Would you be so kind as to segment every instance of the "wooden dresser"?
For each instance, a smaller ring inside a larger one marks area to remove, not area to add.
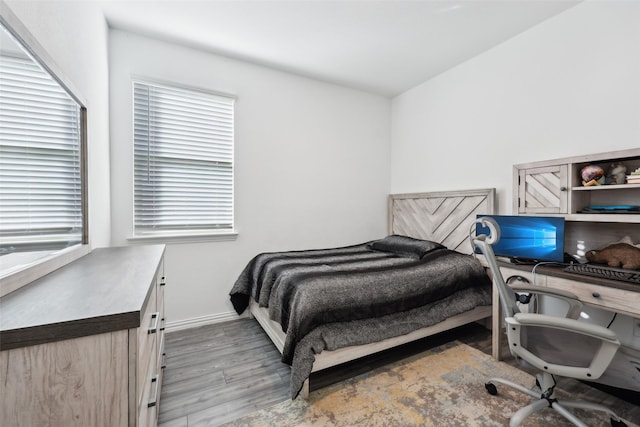
[[[141,246],[95,249],[91,253],[0,299],[0,426],[152,426],[156,424],[162,376],[164,339],[164,245]]]

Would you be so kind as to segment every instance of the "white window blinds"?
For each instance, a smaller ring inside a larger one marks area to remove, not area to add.
[[[73,245],[82,241],[83,221],[81,156],[81,108],[49,74],[30,58],[8,56],[3,54],[0,58],[0,255],[13,252],[57,248]]]
[[[134,108],[134,227],[136,235],[226,230],[233,230],[233,183],[234,99],[208,93],[141,82],[133,82]]]

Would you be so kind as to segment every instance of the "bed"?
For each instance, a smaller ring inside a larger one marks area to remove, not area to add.
[[[479,262],[469,255],[472,251],[468,238],[469,229],[478,214],[494,214],[495,189],[389,195],[389,236],[344,247],[258,254],[248,263],[231,290],[230,298],[239,315],[248,309],[280,351],[283,362],[291,364],[291,397],[308,396],[311,373],[466,324],[491,317],[491,282]]]

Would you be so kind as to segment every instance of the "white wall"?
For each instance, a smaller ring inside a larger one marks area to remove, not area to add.
[[[172,244],[167,245],[166,270],[168,285],[166,289],[167,313],[169,323],[188,319],[225,317],[232,310],[227,294],[245,264],[259,252],[352,244],[384,236],[386,232],[386,199],[389,188],[390,99],[300,77],[113,29],[110,34],[112,201],[112,239],[114,245],[126,245],[132,233],[132,139],[131,78],[136,76],[237,95],[235,125],[235,209],[238,237],[236,241]]]
[[[587,1],[452,69],[393,99],[392,106],[392,138],[391,193],[402,192],[497,187],[501,213],[511,213],[512,164],[639,147],[640,145],[640,3]]]
[[[54,60],[57,66],[72,84],[86,104],[87,110],[87,138],[89,209],[89,233],[91,246],[97,247],[109,246],[111,237],[110,224],[109,134],[108,65],[108,27],[97,2],[71,1],[60,2],[19,0],[6,0],[7,5]]]
[[[85,98],[89,113],[89,212],[92,246],[125,245],[132,231],[130,75],[138,75],[237,95],[236,148],[236,219],[239,235],[236,241],[168,245],[167,256],[167,312],[170,322],[229,313],[228,291],[244,264],[259,251],[334,246],[380,237],[386,232],[386,194],[400,192],[497,187],[501,212],[511,212],[511,166],[516,163],[640,146],[640,25],[640,5],[636,2],[586,2],[395,98],[391,103],[387,99],[114,30],[110,36],[96,2],[8,0],[9,6],[57,62]],[[109,82],[112,97],[109,111]]]

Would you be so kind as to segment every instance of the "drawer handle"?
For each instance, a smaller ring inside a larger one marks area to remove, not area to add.
[[[600,298],[600,293],[596,292],[593,292],[592,295],[595,298]]]
[[[148,334],[152,334],[157,332],[158,328],[159,312],[155,312],[154,314],[153,312],[151,318],[152,322],[152,326],[149,328],[148,333]]]
[[[158,393],[159,381],[159,376],[157,373],[151,380],[152,385],[154,386],[153,397],[149,400],[148,405],[148,407],[151,407],[156,406],[157,402]]]
[[[166,367],[166,352],[163,352],[162,357],[162,363],[160,367],[161,369],[165,369]]]

